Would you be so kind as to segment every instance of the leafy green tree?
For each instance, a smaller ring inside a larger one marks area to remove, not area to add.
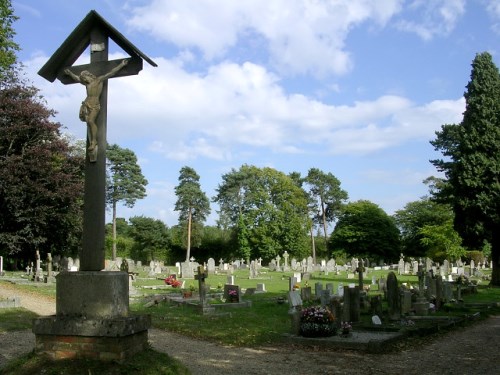
[[[136,154],[131,150],[114,144],[107,147],[107,173],[106,202],[112,209],[112,222],[113,226],[112,233],[113,242],[112,251],[112,259],[115,260],[117,251],[116,244],[116,226],[117,204],[121,202],[128,207],[133,207],[138,199],[143,199],[146,195],[146,191],[145,187],[148,183],[143,175],[140,167],[137,162]]]
[[[446,222],[441,224],[425,225],[420,229],[420,240],[427,249],[426,255],[430,258],[441,262],[448,258],[454,261],[460,258],[466,254],[466,250],[461,246],[462,240],[458,233],[457,233],[453,227],[453,222],[451,218]]]
[[[0,0],[0,82],[3,82],[9,74],[9,72],[17,62],[17,57],[16,52],[20,50],[19,45],[14,42],[15,31],[12,24],[19,18],[13,14],[14,12],[10,0]]]
[[[179,185],[175,187],[175,192],[177,199],[174,210],[179,211],[179,225],[185,227],[187,231],[186,262],[190,259],[192,233],[192,229],[196,227],[200,228],[210,213],[210,202],[206,195],[201,189],[199,181],[200,177],[193,168],[186,166],[180,169],[179,181]]]
[[[132,258],[145,262],[153,260],[163,260],[168,261],[170,254],[170,238],[167,226],[160,220],[142,216],[130,217],[130,224],[129,235],[134,241],[134,245],[131,252]]]
[[[116,235],[117,236],[113,237],[113,223],[106,224],[106,235],[105,242],[106,258],[112,258],[113,254],[113,249],[116,249],[116,255],[123,258],[130,257],[132,252],[132,249],[134,245],[134,240],[130,237],[129,232],[130,227],[126,219],[122,218],[116,218]]]
[[[244,221],[243,215],[240,215],[238,222],[238,248],[239,252],[238,256],[243,257],[249,263],[250,260],[251,250],[249,243],[247,226]]]
[[[425,197],[420,200],[407,203],[403,209],[395,212],[394,218],[401,233],[402,250],[405,255],[415,257],[425,257],[429,248],[422,242],[422,234],[421,230],[426,226],[441,226],[452,221],[454,216],[451,207],[448,205],[439,203],[427,197]]]
[[[324,234],[325,242],[329,241],[327,229],[329,223],[333,223],[338,216],[343,205],[348,200],[348,193],[340,187],[340,181],[331,173],[326,173],[316,168],[311,168],[305,178],[305,182],[309,187],[310,203],[311,211],[314,212],[313,219],[314,223],[322,225]]]
[[[377,205],[371,202],[364,200],[349,203],[344,207],[333,232],[330,238],[330,246],[333,251],[337,251],[344,252],[350,256],[357,256],[366,257],[379,260],[392,261],[398,258],[400,247],[399,231],[393,219],[388,215]]]
[[[285,251],[298,257],[307,254],[308,243],[307,238],[307,200],[305,194],[290,177],[272,168],[258,168],[254,166],[243,165],[238,171],[234,170],[223,176],[223,182],[217,189],[218,193],[214,200],[219,203],[222,214],[232,219],[232,228],[238,228],[240,214],[245,224],[252,256],[260,256],[268,261]]]
[[[464,94],[466,107],[461,124],[444,124],[436,134],[436,139],[430,142],[445,158],[430,161],[440,171],[444,173],[446,180],[435,194],[439,199],[450,203],[455,214],[454,226],[464,241],[465,247],[480,248],[485,240],[491,243],[493,267],[491,285],[500,286],[500,144],[500,74],[489,53],[485,52],[477,55],[472,63],[471,77]]]
[[[83,170],[84,160],[60,133],[60,124],[50,121],[55,112],[46,107],[36,88],[27,86],[14,75],[7,81],[3,81],[3,87],[0,92],[0,252],[4,255],[15,255],[25,259],[32,257],[37,248],[41,253],[76,254],[80,242],[82,227]]]

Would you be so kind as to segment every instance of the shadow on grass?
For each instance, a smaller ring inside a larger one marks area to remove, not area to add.
[[[22,356],[12,361],[5,367],[0,370],[0,374],[5,375],[35,375],[40,374],[49,375],[54,374],[91,375],[116,375],[120,374],[155,375],[189,375],[190,371],[178,361],[165,354],[157,352],[151,349],[147,349],[129,358],[124,363],[112,362],[105,362],[85,359],[53,361],[44,356],[40,356],[32,353]]]

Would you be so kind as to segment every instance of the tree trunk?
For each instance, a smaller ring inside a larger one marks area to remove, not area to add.
[[[187,245],[186,262],[189,262],[190,255],[191,239],[191,224],[192,220],[191,207],[189,207],[188,218],[188,224]]]
[[[492,239],[492,244],[491,253],[493,266],[490,286],[500,287],[500,233],[497,227],[497,230],[493,230]]]
[[[112,261],[116,260],[117,251],[116,242],[116,236],[117,238],[116,229],[116,201],[113,201],[112,214]]]
[[[324,203],[322,200],[321,202],[322,216],[323,226],[325,241],[325,246],[328,241],[327,232],[327,231],[326,212]]]
[[[316,252],[315,247],[314,230],[314,225],[311,225],[310,234],[311,232],[311,237],[312,251],[313,263],[316,264]]]

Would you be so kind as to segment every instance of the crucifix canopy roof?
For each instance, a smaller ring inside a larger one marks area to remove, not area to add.
[[[62,70],[72,65],[87,48],[90,44],[91,30],[98,28],[134,59],[139,59],[147,61],[151,65],[155,67],[158,65],[142,52],[94,10],[92,10],[87,15],[66,39],[51,57],[43,67],[39,70],[38,74],[52,83]]]

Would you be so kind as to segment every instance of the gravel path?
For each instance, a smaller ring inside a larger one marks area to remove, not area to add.
[[[500,375],[500,316],[495,316],[462,329],[458,329],[428,340],[420,346],[399,352],[380,355],[349,351],[324,350],[320,348],[304,348],[297,345],[282,345],[270,347],[248,348],[222,346],[155,329],[149,330],[149,340],[153,348],[166,353],[180,360],[190,369],[193,375],[211,374],[224,375],[235,374],[298,375],[321,374],[439,374],[467,375],[471,374]],[[9,360],[32,350],[34,346],[34,336],[29,330],[0,334],[0,368]],[[12,287],[5,287],[5,283],[0,283],[0,297],[20,296],[22,306],[43,315],[53,314],[55,310],[54,300],[49,309],[50,299],[30,294],[21,293]]]

